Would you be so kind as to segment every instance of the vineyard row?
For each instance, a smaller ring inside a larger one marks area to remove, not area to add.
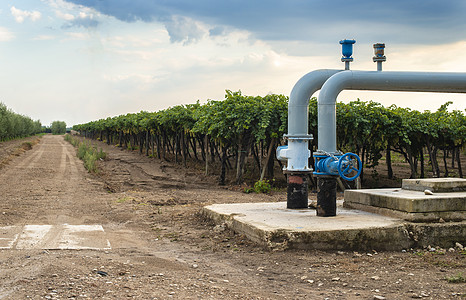
[[[287,130],[287,115],[288,98],[282,95],[269,95],[262,97],[245,96],[238,92],[227,91],[224,101],[211,100],[204,104],[180,105],[156,112],[144,112],[117,116],[74,126],[73,129],[88,138],[97,139],[126,148],[139,149],[140,153],[163,159],[174,156],[175,161],[186,165],[187,158],[205,161],[206,172],[214,162],[220,162],[219,182],[224,185],[226,169],[236,169],[235,180],[237,184],[242,183],[248,157],[251,158],[253,167],[257,172],[257,179],[272,178],[275,164],[281,164],[274,156],[276,146],[284,143],[282,136]],[[449,176],[446,160],[447,153],[452,154],[452,163],[457,165],[460,177],[463,177],[460,155],[466,141],[466,117],[463,111],[448,111],[449,101],[434,112],[426,111],[422,112],[394,106],[385,107],[375,102],[363,102],[358,100],[346,104],[341,102],[337,103],[337,134],[339,150],[357,153],[361,157],[365,168],[372,168],[378,165],[380,159],[385,155],[389,178],[393,177],[391,158],[391,152],[400,153],[409,164],[412,178],[427,177],[426,164],[432,165],[432,177]],[[315,138],[310,147],[313,152],[317,143],[317,100],[312,98],[309,105],[309,131]],[[439,150],[443,150],[444,170],[442,176],[438,160]],[[430,158],[425,162],[425,153]]]

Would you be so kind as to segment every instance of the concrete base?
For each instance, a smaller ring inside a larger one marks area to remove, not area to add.
[[[223,225],[237,233],[243,234],[255,243],[273,250],[298,249],[343,250],[396,250],[433,245],[445,247],[454,246],[455,242],[465,243],[466,237],[466,222],[452,222],[440,224],[420,224],[410,223],[397,218],[378,215],[366,212],[339,207],[336,217],[317,217],[315,209],[286,209],[286,202],[273,203],[216,204],[204,207],[201,213],[207,218],[212,220],[219,225]]]
[[[402,188],[386,189],[345,190],[345,207],[352,208],[399,218],[414,222],[462,221],[466,219],[466,180],[457,178],[435,178],[431,179],[404,179],[402,182]]]
[[[450,192],[461,192],[466,191],[466,179],[458,178],[431,178],[427,179],[402,179],[402,189],[405,190],[422,191],[429,190],[435,193]]]

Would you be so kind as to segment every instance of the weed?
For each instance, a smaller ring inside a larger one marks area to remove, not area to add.
[[[85,167],[89,172],[94,173],[98,172],[96,161],[105,159],[107,155],[102,149],[99,150],[88,142],[81,142],[78,140],[67,134],[64,139],[69,142],[74,146],[78,148],[77,151],[77,157],[83,161]]]
[[[466,277],[464,277],[462,273],[458,273],[457,275],[449,276],[451,277],[446,277],[445,280],[446,280],[450,283],[466,283]]]
[[[254,185],[254,192],[257,193],[269,193],[271,190],[271,186],[268,180],[258,180]]]
[[[171,242],[178,241],[179,239],[179,234],[175,232],[170,233],[164,235],[165,238],[169,238]]]
[[[131,200],[131,198],[129,197],[124,197],[119,199],[115,202],[119,203],[123,203],[129,200]]]

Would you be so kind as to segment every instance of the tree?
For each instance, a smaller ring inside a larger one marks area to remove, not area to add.
[[[66,132],[66,123],[62,121],[53,121],[51,127],[52,134],[65,134]]]

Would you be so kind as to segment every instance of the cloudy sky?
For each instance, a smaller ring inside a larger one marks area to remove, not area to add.
[[[289,94],[293,86],[300,77],[313,70],[323,68],[342,68],[339,40],[346,38],[356,38],[353,69],[374,70],[372,43],[385,42],[387,61],[383,66],[386,71],[433,71],[466,72],[466,0],[393,0],[384,2],[369,0],[354,1],[324,0],[112,0],[2,0],[0,6],[0,100],[16,112],[41,120],[46,126],[55,120],[62,120],[71,125],[111,116],[144,110],[155,111],[175,105],[223,98],[225,89],[240,90],[247,95],[265,95],[269,93]],[[451,94],[397,93],[351,91],[342,93],[338,99],[345,102],[358,98],[422,110],[427,109],[434,110],[447,101],[453,101],[452,109],[466,109],[466,95]]]

